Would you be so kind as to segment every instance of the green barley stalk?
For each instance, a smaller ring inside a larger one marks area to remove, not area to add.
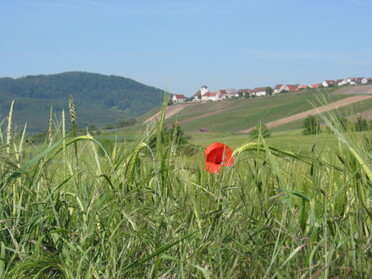
[[[4,274],[5,264],[5,253],[6,247],[4,242],[2,240],[0,243],[0,278],[3,278]]]
[[[233,167],[221,169],[220,175],[209,175],[202,166],[203,162],[202,152],[189,158],[172,152],[173,147],[161,143],[159,160],[149,147],[147,139],[157,133],[150,129],[143,139],[119,147],[116,156],[112,155],[113,169],[108,158],[95,155],[95,141],[91,136],[69,137],[62,126],[62,138],[58,140],[54,134],[54,143],[26,162],[21,161],[20,167],[8,166],[5,160],[0,160],[0,182],[7,176],[6,186],[0,183],[0,227],[9,229],[0,230],[0,278],[174,278],[269,278],[324,278],[328,277],[357,278],[369,278],[371,238],[370,234],[371,218],[358,209],[362,206],[357,191],[366,192],[364,187],[351,187],[365,182],[362,186],[370,187],[368,177],[358,175],[363,170],[355,158],[355,168],[342,165],[342,172],[332,167],[323,167],[322,151],[311,156],[268,145],[262,140],[245,144],[235,150],[236,162]],[[74,145],[82,142],[87,147],[80,150],[80,169],[71,168],[69,177],[60,171],[60,159],[64,158],[64,166],[70,166],[75,160],[68,155]],[[337,146],[333,145],[329,154],[329,166],[337,161]],[[345,211],[340,213],[335,205],[340,197],[346,200]],[[5,145],[0,151],[1,159],[13,159],[15,155],[6,153]],[[356,151],[366,153],[362,159],[369,160],[370,152],[367,146],[362,146]],[[243,157],[246,153],[250,154],[249,160],[237,160]],[[11,142],[21,140],[13,134]],[[161,192],[154,188],[170,190]],[[81,176],[81,180],[73,180],[77,176]],[[123,191],[129,183],[130,189]],[[16,187],[12,196],[12,185]],[[64,127],[64,113],[61,120]],[[348,159],[354,159],[351,152]],[[279,187],[286,190],[277,192]],[[164,202],[159,202],[159,194]]]
[[[26,134],[27,124],[27,122],[24,127],[23,131],[20,138],[18,148],[15,142],[14,145],[15,154],[17,161],[17,165],[19,169],[20,165],[21,162],[20,162],[23,150],[23,145]]]
[[[1,184],[4,183],[9,183],[20,176],[28,171],[32,166],[37,165],[42,160],[44,160],[44,164],[45,164],[50,161],[60,153],[66,147],[72,144],[74,145],[78,143],[76,142],[83,141],[93,141],[94,139],[93,137],[89,136],[81,136],[73,138],[66,142],[66,145],[62,144],[64,140],[61,140],[52,145],[45,150],[40,153],[32,158],[32,159],[25,164],[19,169],[13,172],[8,178],[1,182]]]
[[[156,159],[159,160],[160,160],[161,156],[161,152],[163,135],[164,131],[165,123],[165,117],[167,109],[169,98],[167,92],[164,92],[163,102],[162,107],[160,119],[157,124],[157,129],[156,148]]]
[[[98,153],[95,145],[93,141],[91,141],[90,144],[91,144],[91,148],[93,152],[93,154],[96,164],[97,168],[96,175],[98,176],[102,174],[101,165],[98,155]],[[88,131],[87,136],[90,136],[89,132]],[[100,143],[98,142],[97,142],[98,144]],[[100,147],[103,148],[103,146]]]
[[[8,117],[8,123],[6,131],[6,138],[7,152],[9,155],[10,151],[10,145],[12,134],[11,136],[12,130],[12,119],[14,103],[14,99],[11,104],[11,105]]]
[[[354,148],[353,146],[343,133],[338,130],[331,122],[326,116],[318,111],[319,114],[322,119],[326,124],[337,136],[342,143],[346,145],[349,150],[358,162],[362,168],[364,170],[370,181],[372,181],[372,169],[370,169],[366,159],[363,158],[363,155],[358,152],[357,148]]]
[[[3,132],[1,127],[3,123],[4,122],[0,122],[0,137],[1,145],[4,145],[4,141]]]
[[[68,178],[67,177],[67,171],[68,171],[67,167],[68,163],[66,149],[66,129],[65,116],[65,112],[66,111],[62,110],[62,136],[63,156],[64,174],[64,179]]]
[[[53,107],[51,107],[50,110],[49,122],[48,133],[48,137],[49,147],[52,144],[53,140]]]
[[[71,122],[72,128],[72,136],[75,137],[77,136],[76,118],[75,107],[74,103],[73,96],[70,95],[69,102],[69,109]],[[78,150],[77,143],[74,143],[74,149],[77,165],[78,163]]]

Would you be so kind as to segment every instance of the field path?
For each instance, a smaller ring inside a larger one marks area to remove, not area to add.
[[[273,128],[298,120],[303,119],[310,115],[314,115],[335,109],[355,103],[372,98],[372,96],[368,95],[365,96],[354,96],[343,99],[329,104],[300,113],[284,118],[277,120],[271,122],[265,123],[268,128]],[[249,128],[238,132],[241,133],[247,133],[251,131],[254,127]]]
[[[350,86],[348,86],[338,89],[332,93],[330,94],[333,95],[365,95],[372,94],[372,84],[367,84],[369,85]]]
[[[223,110],[218,110],[206,113],[194,117],[186,118],[188,119],[179,120],[178,123],[185,123],[199,119],[213,115],[215,115],[232,109],[236,107],[232,107],[228,108],[224,108]],[[178,113],[188,106],[193,105],[199,105],[197,104],[186,104],[182,105],[172,106],[167,107],[167,111],[165,117],[165,119],[167,119]],[[158,112],[158,113],[146,120],[145,123],[156,119],[159,117],[161,112]]]
[[[224,112],[225,112],[234,108],[235,107],[231,107],[231,108],[220,110],[218,110],[206,113],[196,116],[185,119],[179,121],[180,125],[182,123],[185,123],[196,120],[206,117],[218,114]]]
[[[165,119],[167,119],[178,113],[183,110],[186,106],[189,106],[186,104],[182,105],[179,105],[169,106],[168,105],[165,117]],[[161,112],[161,111],[151,117],[146,120],[145,119],[145,123],[155,120],[159,118],[160,118]]]

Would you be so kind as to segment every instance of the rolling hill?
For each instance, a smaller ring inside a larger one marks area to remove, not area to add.
[[[159,89],[145,85],[131,79],[117,76],[110,76],[92,73],[80,72],[66,72],[61,74],[29,76],[15,79],[11,78],[0,78],[0,116],[2,121],[7,116],[12,99],[15,100],[13,119],[17,125],[22,126],[26,123],[28,124],[28,131],[37,132],[45,130],[48,126],[50,108],[52,107],[57,120],[60,116],[63,109],[68,116],[68,102],[70,94],[74,97],[75,107],[77,118],[77,123],[81,128],[91,124],[98,126],[103,126],[109,124],[114,124],[119,121],[140,116],[146,113],[150,110],[161,105],[164,92]]]
[[[371,96],[353,96],[356,95],[369,95],[372,85],[367,86],[349,87],[336,90],[332,89],[311,90],[301,93],[296,93],[280,94],[269,97],[259,97],[247,99],[229,100],[218,102],[210,102],[197,104],[183,105],[183,108],[176,115],[172,115],[167,119],[168,123],[173,123],[177,120],[186,133],[190,135],[195,135],[200,134],[200,129],[208,130],[208,133],[214,134],[247,132],[259,122],[266,123],[270,123],[270,127],[279,130],[283,129],[300,128],[304,117],[309,114],[317,114],[314,110],[314,106],[320,107],[324,106],[324,111],[342,107],[342,112],[347,114],[366,111],[372,108],[372,101]],[[325,105],[334,103],[332,105],[325,106]],[[282,123],[277,122],[283,119]]]

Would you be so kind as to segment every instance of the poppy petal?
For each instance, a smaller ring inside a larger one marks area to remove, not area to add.
[[[206,162],[206,170],[210,173],[215,173],[219,172],[219,171],[221,167],[221,165],[219,164],[215,164],[210,162]]]
[[[231,157],[227,157],[227,155],[224,162],[224,166],[232,166],[234,163],[234,158],[230,156]]]
[[[227,145],[220,143],[213,143],[206,148],[204,152],[206,167],[208,172],[215,173],[219,171],[222,164],[225,166],[232,166],[234,162],[234,158],[232,156],[233,152],[232,151]]]

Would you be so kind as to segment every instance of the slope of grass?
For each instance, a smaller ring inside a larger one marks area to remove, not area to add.
[[[326,95],[329,102],[347,97],[347,95],[339,96],[332,96],[328,94],[334,90],[324,90],[322,91],[309,91],[298,94],[281,94],[269,97],[261,97],[246,99],[231,100],[193,105],[181,111],[178,117],[182,127],[187,132],[195,132],[202,128],[206,128],[211,132],[236,132],[250,127],[254,127],[258,121],[267,122],[283,118],[313,108],[312,103],[316,103],[320,95]],[[203,117],[204,114],[217,111],[218,114]],[[201,118],[190,121],[186,120],[198,116]],[[176,117],[172,117],[169,122],[175,121]]]
[[[372,107],[372,99],[369,99],[364,101],[338,108],[334,113],[336,113],[338,117],[343,118],[354,119],[356,115],[360,114],[364,117],[365,112],[371,109]],[[301,119],[285,124],[273,129],[273,130],[278,131],[283,131],[293,129],[299,129],[303,127],[303,119]],[[320,117],[317,117],[321,124],[323,122]]]

